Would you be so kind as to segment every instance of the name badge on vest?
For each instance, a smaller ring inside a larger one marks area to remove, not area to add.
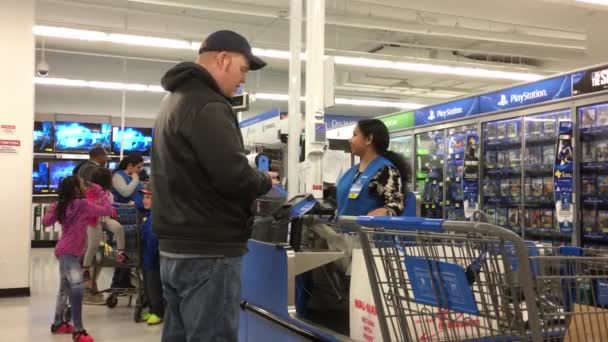
[[[357,199],[363,187],[363,185],[368,177],[369,176],[365,176],[361,175],[357,181],[351,186],[348,197],[350,199]]]

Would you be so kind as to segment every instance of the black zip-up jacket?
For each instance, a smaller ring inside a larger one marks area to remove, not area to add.
[[[178,64],[166,73],[161,82],[164,89],[170,92],[162,101],[160,112],[155,124],[151,162],[152,168],[151,177],[153,196],[153,230],[159,239],[161,251],[176,254],[187,254],[225,256],[239,256],[246,253],[246,243],[251,234],[252,208],[256,198],[268,192],[272,185],[270,178],[264,173],[250,167],[244,151],[243,141],[236,116],[227,98],[222,95],[216,82],[206,69],[195,63],[188,62]]]

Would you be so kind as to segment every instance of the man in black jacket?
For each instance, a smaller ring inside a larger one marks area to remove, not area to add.
[[[162,342],[237,341],[240,294],[241,257],[247,252],[246,243],[251,233],[252,209],[255,199],[269,191],[277,174],[257,171],[248,165],[239,125],[229,100],[245,80],[248,71],[262,68],[266,63],[253,55],[249,43],[239,34],[229,31],[219,31],[209,35],[201,47],[196,63],[180,63],[167,72],[162,79],[162,86],[170,93],[164,98],[156,121],[152,152],[152,169],[151,180],[155,199],[152,210],[154,232],[159,239],[163,290],[167,305]]]

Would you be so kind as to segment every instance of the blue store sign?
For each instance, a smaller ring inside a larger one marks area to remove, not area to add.
[[[331,129],[346,126],[355,123],[360,120],[367,119],[367,117],[353,116],[345,115],[341,115],[325,114],[324,120],[327,126],[327,129]]]
[[[572,87],[570,74],[558,77],[533,83],[496,92],[483,95],[480,96],[480,112],[485,113],[504,110],[569,97],[572,95]]]
[[[474,115],[479,113],[479,104],[478,97],[472,97],[444,104],[417,110],[415,113],[415,125],[433,124],[445,121]]]

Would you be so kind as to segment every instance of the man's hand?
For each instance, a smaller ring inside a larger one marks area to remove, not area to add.
[[[134,172],[130,175],[134,181],[139,181],[139,174]]]

